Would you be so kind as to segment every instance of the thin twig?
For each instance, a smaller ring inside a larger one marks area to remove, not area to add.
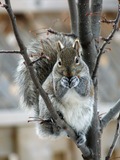
[[[111,24],[115,23],[115,20],[108,20],[105,16],[101,17],[104,18],[100,21],[103,23]]]
[[[104,126],[105,128],[107,124],[114,118],[117,113],[119,113],[120,109],[120,98],[118,101],[114,106],[115,107],[112,107],[109,111],[101,120],[101,130],[103,130]]]
[[[15,51],[11,50],[0,50],[0,53],[11,54],[22,54],[20,53],[22,52],[18,51],[13,50]]]
[[[99,65],[101,57],[103,53],[104,49],[107,44],[109,44],[113,37],[115,33],[118,29],[119,28],[120,14],[120,2],[118,5],[118,12],[113,26],[113,30],[112,31],[109,35],[105,40],[101,47],[100,48],[99,54],[98,54],[95,67],[92,75],[92,79],[94,79],[95,76],[96,78],[96,75]]]
[[[117,123],[116,130],[113,142],[110,148],[105,160],[110,160],[111,157],[117,143],[118,139],[120,135],[120,112],[119,115],[117,119]]]
[[[31,62],[31,66],[32,65],[37,62],[43,59],[51,60],[49,59],[51,58],[43,53],[41,53],[41,55],[36,54],[35,56],[40,57],[35,60]],[[30,57],[33,57],[35,55],[30,55]]]
[[[46,32],[57,35],[62,35],[70,37],[77,38],[77,36],[73,33],[64,33],[58,32],[50,28],[46,30],[48,31]]]

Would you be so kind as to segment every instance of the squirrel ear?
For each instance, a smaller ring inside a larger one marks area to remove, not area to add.
[[[80,43],[78,39],[76,39],[72,47],[78,52],[76,53],[79,53],[80,45]]]
[[[64,45],[60,42],[62,41],[58,41],[57,45],[58,43],[58,48],[61,52],[62,49],[64,49]]]

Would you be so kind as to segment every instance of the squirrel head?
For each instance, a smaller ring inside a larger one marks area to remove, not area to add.
[[[70,78],[74,76],[77,76],[80,72],[82,68],[80,50],[80,43],[78,39],[76,39],[73,44],[69,47],[65,47],[60,41],[57,42],[58,50],[57,61],[54,68],[54,71],[58,74],[62,76],[66,76],[66,77]]]

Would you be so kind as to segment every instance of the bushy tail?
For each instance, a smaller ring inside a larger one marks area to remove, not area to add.
[[[29,109],[32,108],[36,110],[38,109],[39,99],[39,94],[37,93],[35,85],[34,85],[32,80],[28,69],[26,65],[25,64],[24,59],[21,59],[18,65],[16,75],[16,81],[18,85],[19,89],[20,101],[20,107],[29,108]],[[35,71],[38,77],[41,84],[43,84],[43,83],[48,76],[51,72],[54,64],[56,60],[56,51],[53,52],[52,49],[53,51],[52,47],[50,48],[47,47],[51,45],[44,44],[47,42],[42,42],[46,47],[45,46],[45,51],[43,51],[43,45],[41,49],[41,45],[39,41],[37,43],[37,41],[32,44],[31,45],[29,49],[28,47],[28,54],[31,55],[32,53],[32,57],[30,58],[32,62],[35,61],[36,61],[33,65]],[[51,55],[50,58],[50,60],[48,60],[44,58],[37,61],[36,60],[40,58],[41,52],[43,55],[43,52],[46,52],[47,56]],[[47,49],[47,53],[46,51]],[[50,53],[51,52],[53,53]]]
[[[29,58],[32,60],[30,61],[36,61],[33,65],[34,68],[39,80],[42,85],[43,83],[51,72],[54,65],[56,61],[57,56],[57,52],[56,41],[60,40],[65,46],[67,46],[71,45],[71,41],[73,41],[69,36],[69,38],[65,36],[61,35],[55,36],[48,37],[41,40],[36,40],[32,42],[28,48],[28,54],[33,56]],[[23,59],[21,59],[18,66],[16,74],[16,80],[19,87],[20,101],[20,106],[23,107],[28,108],[32,108],[36,110],[37,111],[39,111],[39,95],[36,90],[36,88],[32,81],[29,71],[26,65],[25,64]],[[44,54],[50,58],[50,60],[44,58],[39,60],[36,59],[39,59],[41,54]]]

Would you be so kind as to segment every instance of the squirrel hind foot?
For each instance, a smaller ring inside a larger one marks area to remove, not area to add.
[[[76,143],[77,141],[77,145],[78,147],[86,143],[86,138],[85,134],[81,133],[80,133],[78,137]]]

